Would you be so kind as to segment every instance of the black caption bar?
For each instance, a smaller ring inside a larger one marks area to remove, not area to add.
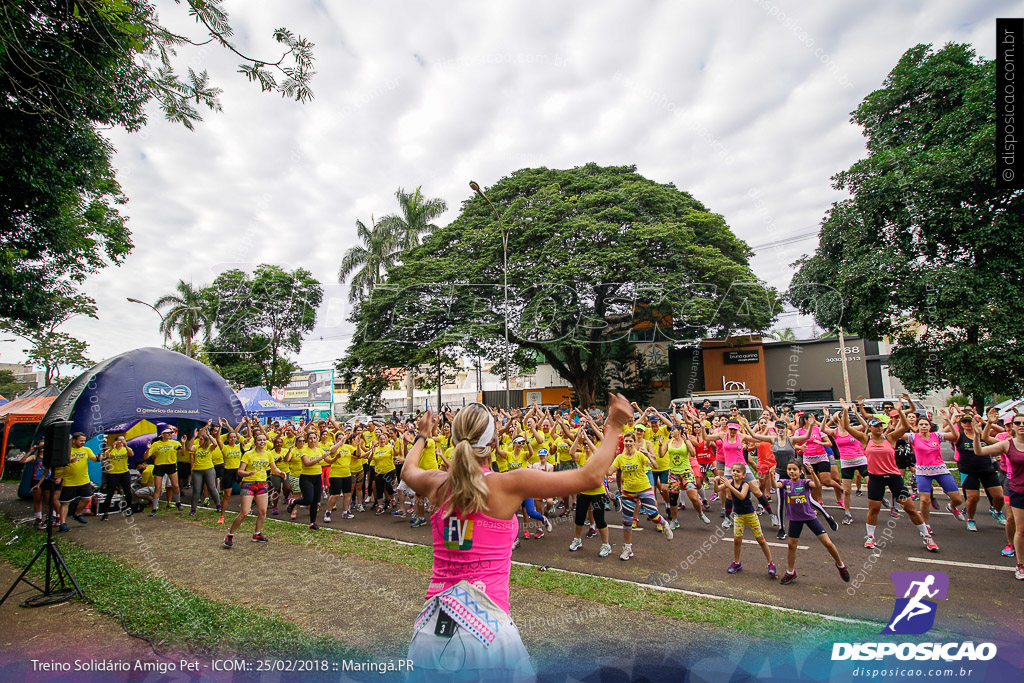
[[[1015,77],[1021,71],[1024,52],[1024,18],[996,18],[996,157],[996,188],[1001,189],[1024,190],[1024,156],[1020,141],[1024,139],[1024,132],[1021,128],[1023,118],[1018,114],[1023,111],[1016,106],[1016,85],[1021,81]],[[1021,139],[1016,138],[1018,134],[1022,135]]]

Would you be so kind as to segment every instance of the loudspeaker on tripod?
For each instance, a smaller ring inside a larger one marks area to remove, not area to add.
[[[48,425],[45,429],[45,440],[43,452],[43,465],[49,468],[63,467],[68,465],[70,461],[71,437],[72,423],[68,421],[57,421]]]

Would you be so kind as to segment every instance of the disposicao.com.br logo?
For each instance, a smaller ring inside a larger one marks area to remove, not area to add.
[[[896,598],[892,614],[881,635],[919,635],[928,632],[934,624],[938,606],[937,600],[945,600],[949,586],[949,578],[944,572],[896,572],[889,574],[894,586]],[[934,642],[910,643],[880,642],[856,643],[833,643],[832,661],[842,660],[877,661],[893,655],[899,660],[986,661],[993,659],[998,651],[993,643],[976,643],[968,641],[940,643]]]

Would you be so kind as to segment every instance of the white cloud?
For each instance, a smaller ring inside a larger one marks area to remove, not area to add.
[[[319,323],[299,358],[303,364],[323,367],[342,353],[347,340],[347,290],[334,281],[340,259],[355,237],[355,222],[395,211],[394,190],[423,185],[425,193],[447,200],[446,222],[454,218],[473,178],[485,186],[524,166],[570,167],[584,163],[637,164],[639,172],[693,193],[751,245],[766,242],[765,212],[781,237],[812,230],[838,195],[828,178],[864,155],[863,139],[848,115],[880,83],[905,50],[919,42],[971,41],[983,55],[990,52],[994,22],[1009,2],[858,3],[730,2],[388,2],[232,0],[228,4],[240,49],[251,55],[274,55],[271,29],[284,25],[316,42],[315,100],[303,105],[261,92],[235,72],[238,60],[218,49],[181,51],[223,89],[224,113],[208,113],[194,133],[162,121],[155,110],[144,134],[111,133],[136,247],[124,264],[89,279],[85,290],[99,302],[100,320],[74,320],[65,329],[87,341],[96,360],[142,345],[160,345],[155,312],[125,301],[128,296],[152,302],[183,279],[205,284],[227,266],[268,262],[308,268],[326,287]],[[815,247],[812,239],[758,252],[753,261],[756,272],[775,286],[786,287],[790,262]],[[162,19],[177,30],[197,32],[174,2],[160,0]],[[4,361],[21,359],[22,343],[0,343]],[[779,12],[801,29],[798,33],[777,19]],[[750,190],[757,189],[764,204],[753,207]]]

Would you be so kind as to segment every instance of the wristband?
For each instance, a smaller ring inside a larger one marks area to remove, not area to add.
[[[426,438],[425,436],[421,434],[417,434],[413,441],[412,446],[413,447],[415,447],[416,443],[420,440],[422,439],[425,444]]]

